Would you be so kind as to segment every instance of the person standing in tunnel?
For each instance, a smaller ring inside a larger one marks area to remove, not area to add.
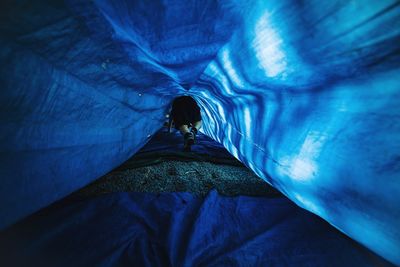
[[[172,106],[170,117],[170,126],[173,120],[176,129],[180,131],[184,138],[184,151],[191,151],[191,146],[195,143],[195,139],[198,131],[202,125],[202,120],[199,106],[193,98],[189,96],[182,96],[174,99]]]

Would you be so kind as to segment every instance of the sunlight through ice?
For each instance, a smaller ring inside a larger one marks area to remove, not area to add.
[[[282,44],[282,40],[279,36],[275,29],[271,25],[269,18],[269,14],[265,13],[259,20],[256,24],[255,31],[255,37],[252,44],[255,50],[257,59],[259,60],[259,65],[265,72],[266,76],[270,77],[274,77],[284,72],[287,66],[285,55],[283,51]]]

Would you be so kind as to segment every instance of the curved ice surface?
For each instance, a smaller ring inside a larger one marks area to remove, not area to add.
[[[176,95],[193,94],[202,107],[205,123],[204,132],[221,143],[234,155],[260,176],[283,192],[299,205],[319,215],[348,235],[395,263],[400,264],[400,127],[399,120],[400,74],[399,70],[400,14],[398,1],[315,1],[208,1],[66,1],[18,1],[11,4],[1,4],[0,31],[0,119],[1,225],[3,227],[83,186],[121,163],[138,150],[161,125],[170,102]]]

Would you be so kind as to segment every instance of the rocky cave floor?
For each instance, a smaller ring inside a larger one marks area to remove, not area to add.
[[[150,192],[154,193],[169,192],[189,192],[197,196],[205,197],[211,189],[216,189],[221,195],[228,196],[246,195],[249,196],[279,196],[280,193],[263,180],[255,175],[252,171],[240,164],[217,164],[205,161],[192,161],[164,160],[160,162],[146,166],[132,167],[118,168],[78,191],[76,194],[81,197],[90,197],[113,192]]]

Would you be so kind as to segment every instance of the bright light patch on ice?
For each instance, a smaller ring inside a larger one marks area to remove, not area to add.
[[[251,135],[251,120],[250,111],[249,107],[245,107],[243,111],[244,113],[244,117],[245,131],[245,135],[248,137],[252,136]]]
[[[230,55],[230,51],[227,49],[223,49],[222,53],[222,57],[223,65],[227,73],[233,84],[234,85],[239,88],[241,88],[243,87],[243,83],[232,64],[232,61]]]
[[[280,74],[283,74],[287,67],[286,57],[282,47],[282,40],[276,31],[272,26],[269,20],[269,14],[267,13],[260,18],[256,24],[255,29],[255,37],[252,44],[255,50],[256,56],[259,61],[259,66],[264,70],[267,77],[274,77]]]
[[[228,95],[233,95],[234,93],[231,89],[229,83],[228,79],[227,79],[226,75],[222,74],[221,71],[216,63],[214,61],[212,62],[211,62],[207,68],[206,72],[216,80],[218,80],[220,81],[225,93]]]
[[[311,178],[316,169],[315,163],[312,160],[308,159],[304,159],[297,157],[291,163],[289,170],[291,177],[297,180],[307,180]]]
[[[318,133],[312,133],[307,136],[302,145],[299,152],[290,158],[282,159],[282,166],[278,169],[279,173],[289,176],[291,179],[302,182],[309,181],[314,177],[315,177],[318,171],[318,165],[316,162],[320,154],[322,149],[325,142],[325,138],[321,137]]]
[[[222,122],[226,122],[225,112],[221,104],[217,101],[216,100],[215,104],[217,107],[218,108],[218,112],[222,121]]]

